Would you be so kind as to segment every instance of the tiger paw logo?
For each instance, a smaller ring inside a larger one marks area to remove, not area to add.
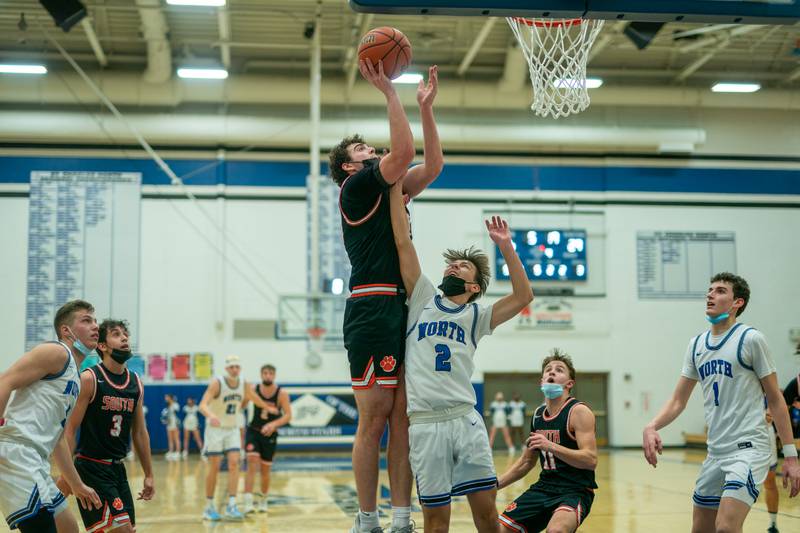
[[[123,504],[120,498],[118,497],[113,500],[112,505],[115,510],[119,511],[123,509]]]
[[[387,373],[393,371],[396,366],[396,359],[392,356],[385,356],[380,363],[381,368]]]
[[[515,502],[514,501],[505,508],[505,512],[510,512],[516,509],[517,507],[517,503]]]
[[[249,452],[254,451],[255,448],[253,443],[248,443],[246,446],[246,450]]]

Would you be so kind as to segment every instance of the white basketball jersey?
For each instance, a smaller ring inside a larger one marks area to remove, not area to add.
[[[70,349],[65,344],[57,342],[66,351],[67,357],[64,367],[59,373],[46,376],[24,388],[16,390],[13,398],[7,406],[5,414],[6,422],[0,429],[0,441],[18,443],[34,448],[44,460],[48,459],[64,430],[67,418],[75,404],[80,390],[80,379],[78,369]]]
[[[209,407],[211,411],[220,421],[220,427],[225,428],[237,428],[240,426],[241,410],[241,405],[244,398],[244,381],[240,376],[235,387],[230,387],[223,375],[216,378],[220,384],[220,394],[209,403]]]
[[[438,295],[431,281],[423,275],[419,278],[409,301],[408,331],[406,338],[405,359],[406,369],[405,378],[407,391],[408,413],[438,411],[462,405],[475,406],[476,398],[471,379],[474,368],[474,355],[477,344],[482,337],[492,333],[490,328],[492,308],[471,303],[459,306]]]
[[[510,408],[509,423],[513,426],[520,426],[524,425],[526,403],[522,401],[513,401],[508,402],[509,410]]]
[[[769,453],[770,444],[764,412],[764,393],[759,379],[775,372],[775,366],[764,337],[759,331],[738,322],[732,328],[720,335],[714,337],[709,330],[690,340],[681,375],[701,382],[704,399],[705,417],[708,428],[707,444],[710,456],[730,455],[748,449]]]

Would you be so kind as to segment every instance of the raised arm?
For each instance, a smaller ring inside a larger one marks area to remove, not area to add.
[[[784,399],[778,385],[776,374],[772,372],[760,380],[767,399],[769,409],[772,414],[774,424],[783,446],[784,461],[783,466],[783,486],[790,489],[790,497],[795,497],[800,491],[800,466],[798,462],[797,451],[794,443],[791,423]]]
[[[262,398],[256,393],[255,388],[258,385],[249,386],[247,382],[245,382],[244,387],[245,395],[244,402],[252,401],[255,405],[262,409],[268,409],[270,408],[269,404],[262,400]],[[246,403],[242,404],[246,406]]]
[[[426,85],[421,79],[417,92],[417,100],[419,105],[424,143],[424,160],[422,164],[416,165],[409,169],[404,180],[403,188],[405,193],[412,197],[416,197],[432,182],[438,177],[442,170],[444,163],[444,159],[438,132],[433,112],[433,103],[438,90],[438,67],[434,65],[429,68],[428,81]]]
[[[415,155],[413,143],[413,138],[408,119],[394,87],[390,80],[385,76],[382,62],[378,62],[377,71],[370,61],[359,61],[359,68],[363,77],[384,94],[386,100],[390,131],[390,152],[380,160],[380,170],[384,180],[388,184],[392,184],[404,176]]]
[[[132,434],[133,446],[144,473],[143,488],[138,494],[137,500],[151,500],[155,493],[155,488],[149,434],[146,425],[143,407],[144,397],[143,390],[135,410],[132,428]]]
[[[687,376],[681,376],[671,397],[664,405],[654,419],[644,428],[643,435],[643,448],[645,457],[648,463],[655,467],[657,464],[657,455],[661,454],[663,450],[663,444],[657,431],[668,425],[677,418],[685,408],[697,381],[686,377]]]
[[[401,275],[408,299],[410,298],[421,274],[421,268],[415,248],[411,238],[408,217],[405,207],[401,183],[390,188],[390,209],[393,232],[398,255]]]
[[[209,410],[209,403],[220,394],[220,387],[219,379],[213,379],[206,390],[199,404],[199,410],[206,418],[209,425],[216,427],[220,427],[220,420]]]
[[[506,487],[514,483],[525,476],[533,469],[537,462],[539,454],[537,450],[526,445],[523,449],[523,453],[507,471],[498,478],[498,490]],[[531,433],[531,437],[535,434]]]
[[[513,247],[511,235],[507,222],[498,216],[493,216],[491,220],[484,221],[491,240],[496,243],[502,255],[508,266],[512,287],[512,293],[502,298],[493,304],[490,328],[494,328],[515,316],[533,300],[533,293],[522,263]]]

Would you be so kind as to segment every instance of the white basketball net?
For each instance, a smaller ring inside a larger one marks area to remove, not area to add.
[[[603,26],[604,20],[574,19],[559,20],[545,19],[528,19],[510,16],[507,21],[519,43],[529,66],[529,70],[533,88],[533,102],[530,107],[538,116],[558,118],[581,112],[587,108],[590,102],[586,84],[586,66],[591,47]]]

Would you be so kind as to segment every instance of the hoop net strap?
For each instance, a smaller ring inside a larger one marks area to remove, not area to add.
[[[533,101],[530,108],[539,116],[559,118],[583,111],[588,107],[590,101],[586,85],[586,66],[591,47],[604,24],[604,20],[582,19],[531,19],[509,16],[506,20],[519,43],[528,65],[533,89]]]

